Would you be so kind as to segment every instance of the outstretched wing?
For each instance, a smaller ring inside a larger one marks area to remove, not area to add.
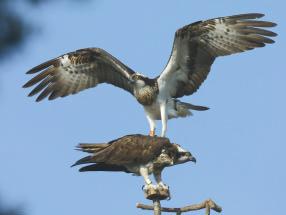
[[[37,66],[28,71],[27,74],[32,74],[41,72],[29,81],[23,86],[24,88],[34,86],[32,85],[39,84],[30,92],[29,96],[33,96],[36,94],[41,93],[40,94],[35,101],[40,101],[47,97],[50,101],[59,97],[64,97],[95,86],[101,83],[107,83],[121,88],[133,94],[133,83],[130,79],[130,77],[134,72],[114,57],[102,49],[96,48],[87,48],[68,53],[48,61]]]
[[[268,43],[274,43],[274,41],[268,37],[276,36],[276,33],[263,29],[265,27],[273,27],[277,24],[270,22],[253,20],[255,19],[263,17],[263,14],[251,13],[211,19],[206,21],[200,21],[186,26],[176,31],[172,52],[167,65],[164,70],[158,78],[159,88],[162,92],[163,89],[167,95],[175,98],[193,94],[200,86],[204,80],[205,80],[216,57],[229,55],[264,46]]]

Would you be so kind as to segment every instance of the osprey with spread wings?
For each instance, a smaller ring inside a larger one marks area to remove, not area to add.
[[[150,127],[150,135],[155,135],[156,120],[162,120],[162,131],[161,136],[165,136],[167,127],[167,120],[172,118],[185,117],[191,114],[190,110],[207,110],[207,107],[193,105],[188,103],[181,102],[177,98],[192,94],[197,91],[200,86],[206,78],[216,57],[229,55],[264,46],[269,43],[275,43],[269,38],[277,35],[273,32],[263,28],[273,27],[277,24],[271,22],[255,20],[264,16],[263,14],[255,13],[245,14],[223,17],[198,22],[182,27],[176,31],[171,55],[165,68],[161,74],[155,78],[149,78],[140,74],[135,72],[110,54],[99,48],[90,48],[82,49],[62,55],[39,65],[33,68],[26,73],[31,74],[40,72],[23,86],[28,87],[38,84],[30,93],[29,97],[39,93],[36,101],[40,101],[47,97],[51,100],[77,93],[85,89],[94,87],[101,83],[107,83],[123,89],[133,95],[144,108]]]

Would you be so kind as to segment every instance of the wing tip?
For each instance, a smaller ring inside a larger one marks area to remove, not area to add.
[[[275,32],[269,31],[272,33],[266,36],[270,37],[275,37],[279,35]],[[277,25],[276,22],[275,24]]]
[[[31,97],[34,95],[32,92],[31,92],[26,96]]]
[[[22,88],[27,88],[31,86],[27,83],[29,82],[25,83],[26,84],[22,85]]]
[[[260,21],[263,22],[267,25],[265,26],[262,27],[276,27],[277,25],[277,23],[268,21]]]
[[[37,72],[38,71],[33,68],[29,70],[25,73],[28,74],[33,74]]]
[[[86,167],[83,167],[78,170],[80,172],[84,172],[88,171]]]
[[[43,98],[40,96],[38,96],[35,101],[36,103],[37,101],[37,103],[42,101],[45,97]]]
[[[38,65],[32,68],[25,73],[28,74],[33,74],[38,72],[51,66],[56,66],[60,63],[59,62],[60,57],[58,57],[53,59],[52,59]]]
[[[250,21],[252,19],[257,19],[261,18],[265,16],[265,14],[261,13],[246,13],[244,14],[243,14],[231,16],[229,17],[232,17],[236,19],[242,19],[244,21],[248,21],[246,20]],[[265,24],[265,26],[259,26],[262,27],[273,27],[277,26],[277,23],[268,21],[257,21]]]
[[[276,27],[278,24],[274,22],[271,22],[272,24],[271,28],[272,27]]]
[[[261,18],[265,16],[265,14],[263,13],[253,12],[255,13],[251,13],[241,14],[247,16],[252,16],[254,20],[256,18]]]
[[[265,14],[261,13],[244,13],[240,14],[227,16],[225,18],[233,19],[240,20],[238,19],[242,20],[255,19],[261,18],[265,16]],[[222,18],[224,18],[223,16]]]
[[[268,39],[266,43],[269,44],[274,44],[275,42],[275,41],[269,38],[266,39]]]
[[[265,14],[261,13],[251,13],[258,18],[261,18],[265,16]]]
[[[69,167],[73,168],[71,167],[73,167],[78,165],[75,163]]]

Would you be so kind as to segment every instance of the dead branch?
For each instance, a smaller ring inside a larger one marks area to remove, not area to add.
[[[154,215],[161,215],[161,205],[160,200],[156,199],[158,200],[153,200],[153,205]]]
[[[204,209],[206,209],[206,215],[210,215],[210,210],[213,210],[220,213],[222,210],[222,208],[213,201],[214,200],[209,199],[199,204],[195,204],[179,208],[171,208],[161,207],[161,211],[164,212],[170,212],[177,213],[177,215],[179,215],[185,212],[194,211]],[[147,205],[139,203],[137,203],[136,207],[145,210],[154,210],[154,206]],[[160,214],[162,213],[157,213]],[[160,202],[159,203],[160,205]],[[155,206],[155,203],[154,204]]]

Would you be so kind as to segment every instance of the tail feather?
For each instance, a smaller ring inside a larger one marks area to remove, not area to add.
[[[75,162],[71,167],[77,166],[78,165],[90,163],[93,156],[87,156]]]
[[[95,144],[88,144],[83,143],[79,144],[76,148],[77,150],[89,153],[96,153],[101,151],[107,148],[110,144],[101,144],[103,143]]]
[[[101,162],[105,160],[107,155],[109,154],[101,156],[102,153],[101,152],[106,149],[111,145],[107,143],[88,144],[82,143],[77,146],[76,145],[76,150],[82,151],[85,152],[92,154],[93,155],[87,156],[79,160],[74,164],[71,167],[78,165],[84,164],[91,163]]]
[[[209,107],[194,105],[190,103],[187,103],[179,101],[179,104],[184,106],[188,109],[199,111],[202,111],[209,110]]]
[[[188,103],[182,102],[176,99],[174,101],[176,113],[177,115],[176,114],[175,118],[180,117],[186,117],[192,115],[192,112],[189,110],[204,111],[209,109],[208,107],[195,105]]]

